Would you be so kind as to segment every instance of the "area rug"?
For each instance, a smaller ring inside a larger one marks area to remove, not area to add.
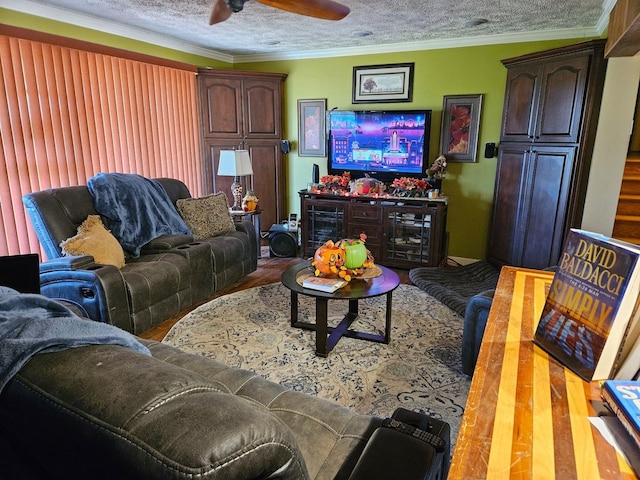
[[[290,327],[290,291],[279,283],[250,289],[220,297],[194,310],[174,325],[163,341],[189,352],[213,358],[228,365],[250,370],[292,389],[325,398],[351,408],[359,413],[388,417],[398,407],[419,411],[448,422],[451,427],[452,443],[455,443],[470,384],[469,378],[461,372],[461,341],[463,318],[418,288],[410,285],[401,285],[393,292],[391,341],[388,345],[343,337],[326,358],[315,356],[315,332]],[[359,301],[359,316],[351,326],[357,330],[382,333],[385,321],[385,296]],[[315,304],[313,299],[299,295],[299,320],[315,322]],[[329,325],[336,325],[343,317],[348,305],[347,301],[329,301]]]

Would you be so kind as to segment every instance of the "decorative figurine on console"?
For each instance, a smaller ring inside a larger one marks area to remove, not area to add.
[[[365,177],[357,179],[351,183],[351,192],[360,195],[379,195],[383,193],[385,189],[385,185],[379,180],[372,178],[365,174]]]
[[[431,176],[432,174],[434,178],[438,178],[442,179],[446,176],[447,168],[447,163],[445,155],[439,155],[434,161],[430,167],[427,173]]]

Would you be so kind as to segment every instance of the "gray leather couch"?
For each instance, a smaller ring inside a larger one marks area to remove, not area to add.
[[[90,215],[97,215],[91,194],[86,186],[71,186],[30,193],[24,196],[23,202],[48,260],[41,264],[41,290],[43,295],[73,304],[82,316],[115,325],[131,333],[141,333],[186,309],[207,299],[215,292],[228,286],[257,269],[257,239],[253,225],[248,222],[237,223],[235,231],[195,242],[191,235],[164,235],[153,240],[144,246],[139,257],[127,259],[125,266],[120,269],[114,266],[96,264],[92,256],[63,256],[60,246],[61,242],[76,235],[78,227]],[[177,179],[159,178],[158,180],[175,206],[177,199],[192,197],[184,183]]]
[[[16,480],[126,479],[207,479],[230,480],[277,479],[422,480],[446,478],[449,462],[449,426],[441,422],[431,431],[447,441],[446,449],[439,453],[428,443],[393,429],[381,427],[382,419],[359,414],[326,400],[289,390],[254,373],[235,368],[155,342],[141,341],[151,350],[151,356],[117,345],[93,345],[33,356],[5,386],[0,395],[0,477]]]

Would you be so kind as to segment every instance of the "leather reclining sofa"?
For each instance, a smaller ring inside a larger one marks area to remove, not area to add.
[[[406,410],[402,418],[443,439],[443,445],[435,446],[414,436],[383,425],[384,419],[356,413],[331,401],[288,389],[249,371],[231,367],[203,356],[190,354],[158,342],[139,340],[143,345],[135,349],[130,345],[97,343],[32,355],[6,383],[0,392],[0,476],[14,480],[54,480],[58,479],[127,480],[213,479],[222,480],[375,480],[444,480],[449,467],[450,442],[449,424]],[[103,326],[95,322],[75,317],[73,321]],[[52,316],[54,324],[61,322],[59,313]],[[74,332],[82,327],[71,324],[69,331]]]
[[[162,235],[143,246],[139,258],[127,258],[124,267],[97,264],[92,256],[64,256],[60,243],[75,236],[79,227],[89,215],[97,215],[92,196],[87,186],[69,186],[26,194],[22,199],[47,258],[41,265],[41,293],[49,298],[62,300],[75,306],[80,315],[94,320],[111,324],[135,334],[145,331],[184,310],[202,301],[257,269],[257,239],[253,225],[249,222],[238,222],[234,231],[197,241],[190,235]],[[178,179],[160,178],[156,182],[161,184],[174,206],[179,199],[192,198],[185,184]]]

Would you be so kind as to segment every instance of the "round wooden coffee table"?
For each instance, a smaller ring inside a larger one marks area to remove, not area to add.
[[[302,287],[301,283],[304,276],[312,274],[309,261],[288,268],[281,276],[281,281],[291,292],[291,326],[316,331],[316,352],[318,356],[326,357],[342,336],[388,344],[390,340],[392,297],[392,293],[400,283],[398,275],[393,271],[385,267],[376,265],[374,270],[380,274],[371,278],[356,278],[343,287],[332,293],[328,293]],[[356,331],[349,328],[351,324],[358,316],[358,300],[376,296],[386,295],[386,318],[384,335]],[[327,326],[327,309],[329,300],[348,300],[348,311],[342,321],[335,327]],[[298,321],[298,294],[315,298],[316,304],[316,323]]]

